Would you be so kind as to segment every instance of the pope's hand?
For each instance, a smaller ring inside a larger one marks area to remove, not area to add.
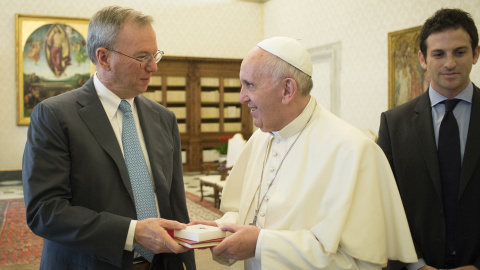
[[[233,233],[233,234],[227,237],[218,245],[211,249],[213,253],[227,259],[244,260],[255,256],[255,252],[257,241],[258,236],[260,232],[259,228],[255,226],[241,225],[232,224],[228,224],[220,227],[223,231],[227,231]]]

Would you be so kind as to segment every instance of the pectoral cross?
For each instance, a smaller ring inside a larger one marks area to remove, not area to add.
[[[257,219],[257,215],[255,215],[255,216],[252,223],[248,224],[251,225],[256,226]]]

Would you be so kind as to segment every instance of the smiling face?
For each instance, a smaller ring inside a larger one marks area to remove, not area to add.
[[[282,88],[281,84],[277,82],[270,72],[264,68],[264,62],[267,57],[274,57],[269,53],[257,47],[246,56],[242,63],[240,71],[240,78],[242,85],[240,95],[240,103],[247,103],[254,121],[254,125],[259,128],[264,132],[277,131],[281,130],[290,121],[288,117],[284,117],[285,109],[282,105]]]
[[[473,65],[477,62],[479,56],[480,48],[478,45],[472,52],[470,37],[466,31],[461,28],[457,29],[449,29],[442,32],[432,34],[426,39],[427,51],[426,56],[419,52],[419,59],[422,66],[426,70],[427,74],[431,79],[431,85],[433,89],[449,99],[463,91],[470,81],[469,75]]]
[[[153,59],[145,69],[140,68],[140,62],[115,52],[108,51],[109,57],[109,66],[110,70],[107,74],[106,83],[102,81],[106,86],[109,89],[122,99],[133,98],[146,91],[152,72],[157,71],[157,65]],[[150,24],[143,26],[130,22],[126,22],[119,33],[114,50],[136,58],[142,58],[149,55],[153,55],[157,50],[156,36],[152,26]]]

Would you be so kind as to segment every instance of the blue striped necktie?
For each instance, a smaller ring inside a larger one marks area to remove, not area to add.
[[[126,100],[122,100],[118,108],[123,112],[122,135],[122,141],[125,160],[131,182],[137,214],[137,219],[141,220],[149,218],[154,218],[158,217],[157,212],[154,193],[154,189],[153,185],[139,140],[130,104]],[[136,245],[135,248],[144,258],[151,262],[153,259],[154,253],[145,249],[139,245]]]

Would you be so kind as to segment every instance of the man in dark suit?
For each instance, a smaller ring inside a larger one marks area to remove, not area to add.
[[[396,179],[406,213],[419,261],[415,264],[406,265],[408,269],[480,269],[480,89],[471,82],[469,76],[472,66],[479,59],[478,32],[473,20],[468,13],[457,9],[441,9],[425,22],[420,35],[419,61],[431,79],[430,86],[427,92],[412,101],[382,113],[378,142],[388,158]],[[451,135],[445,136],[440,132],[447,105],[451,99],[460,99],[452,111],[456,121],[456,136]],[[443,150],[444,140],[458,136],[458,161],[446,165],[444,155],[439,152]],[[447,175],[458,169],[457,179],[447,181]],[[403,266],[390,261],[389,269],[398,269]],[[457,169],[448,166],[458,164]]]
[[[83,87],[46,100],[36,106],[31,118],[23,161],[23,181],[28,225],[34,233],[45,238],[40,269],[185,269],[195,269],[193,252],[177,244],[168,234],[166,229],[182,229],[189,221],[184,190],[179,132],[174,114],[160,105],[141,96],[146,91],[152,72],[156,71],[163,52],[158,50],[151,17],[131,9],[112,6],[102,9],[90,19],[87,45],[90,58],[98,70]],[[143,153],[142,162],[149,187],[135,194],[132,170],[126,155],[129,142],[122,139],[122,123],[128,122],[127,116],[135,122],[131,131],[137,134],[137,150]],[[136,204],[142,201],[135,196],[152,193],[150,203],[155,217],[140,219]],[[132,113],[122,112],[118,104],[129,104]],[[142,246],[147,253],[140,252]],[[143,257],[150,257],[151,263]]]

